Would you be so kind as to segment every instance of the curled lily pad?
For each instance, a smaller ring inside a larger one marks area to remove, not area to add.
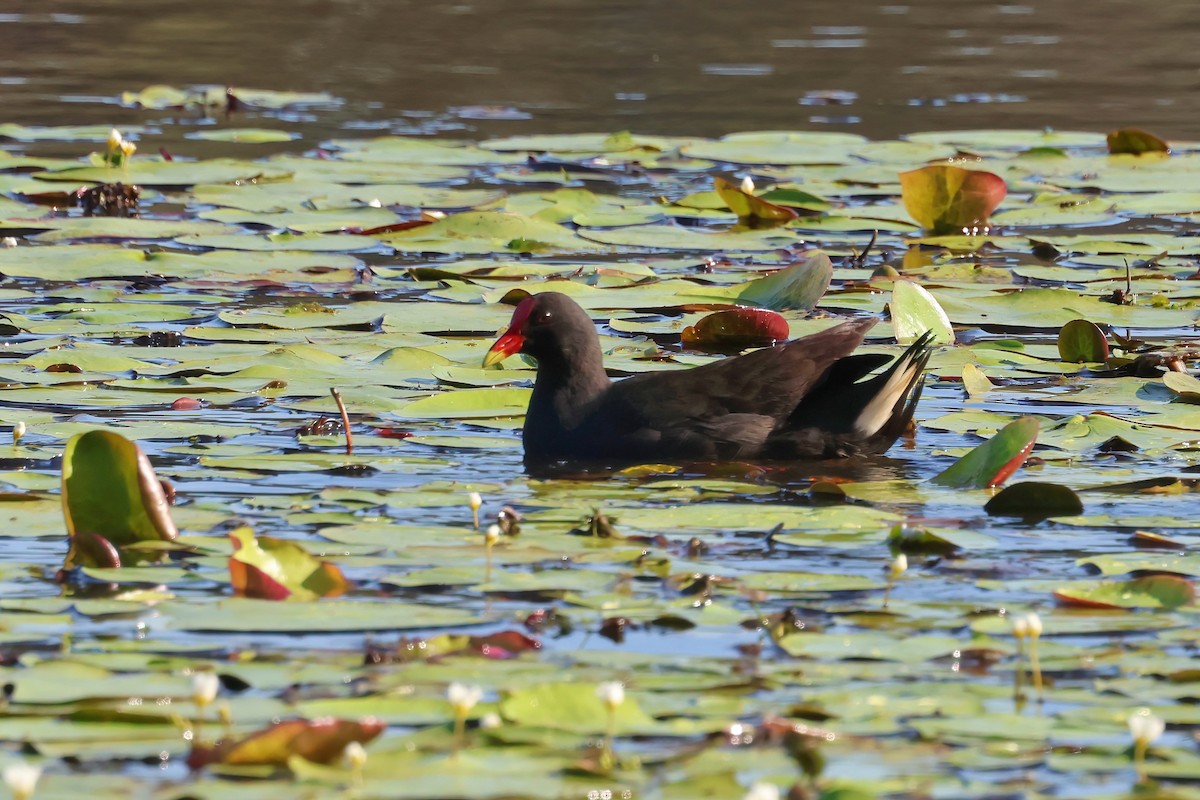
[[[1091,582],[1069,585],[1054,591],[1055,598],[1064,605],[1088,608],[1113,609],[1156,608],[1170,609],[1195,603],[1196,595],[1194,583],[1183,577],[1168,575],[1153,575],[1122,582]]]
[[[1082,319],[1076,319],[1065,324],[1060,330],[1057,342],[1059,353],[1063,360],[1074,363],[1091,362],[1103,362],[1107,360],[1109,353],[1107,338],[1102,330],[1092,322]]]
[[[1184,402],[1200,404],[1200,381],[1194,376],[1187,373],[1168,371],[1162,378],[1163,383]]]
[[[1138,155],[1150,152],[1170,153],[1170,147],[1165,141],[1153,134],[1143,130],[1131,128],[1112,130],[1106,137],[1108,149],[1111,154],[1129,154]]]
[[[710,313],[682,331],[682,341],[685,346],[703,349],[722,350],[738,350],[749,347],[763,347],[789,338],[789,325],[787,320],[776,312],[764,309],[736,308]]]
[[[931,234],[936,235],[986,228],[989,216],[1007,194],[1007,186],[1002,178],[990,172],[970,170],[948,165],[931,165],[899,174],[903,201],[910,215]]]
[[[230,574],[235,594],[244,597],[273,600],[303,600],[342,595],[350,586],[338,567],[313,556],[296,543],[265,536],[257,537],[249,526],[242,526],[230,532],[229,536],[235,547],[229,561]]]
[[[1067,487],[1052,483],[1038,482],[1022,482],[1005,488],[989,500],[984,508],[988,515],[1018,517],[1028,520],[1049,518],[1055,516],[1069,516],[1083,513],[1083,505],[1078,495]]]
[[[731,184],[722,178],[716,177],[714,181],[714,189],[726,204],[738,217],[740,222],[752,224],[783,224],[797,217],[798,213],[790,208],[774,204]]]
[[[177,532],[162,485],[145,455],[136,444],[111,431],[94,430],[71,437],[65,448],[62,469],[62,507],[67,530],[73,545],[67,557],[67,566],[113,566],[110,555],[95,562],[91,556],[96,553],[110,554],[110,546],[117,549],[141,541],[174,540]],[[95,537],[102,537],[109,546],[98,545]],[[76,534],[82,532],[89,535],[76,541]]]
[[[284,766],[293,755],[314,763],[327,764],[341,758],[347,746],[353,742],[364,744],[376,738],[387,726],[381,721],[370,717],[356,721],[327,718],[314,720],[288,720],[239,738],[219,742],[212,746],[196,744],[186,760],[190,768],[197,769],[212,764],[235,766],[263,765]]]
[[[934,483],[957,488],[988,488],[1000,485],[1022,464],[1036,442],[1039,426],[1036,418],[1027,416],[1011,422],[990,439],[969,452],[948,468],[932,479]]]
[[[893,295],[889,306],[897,340],[902,344],[910,344],[915,341],[927,331],[932,331],[934,335],[933,341],[942,344],[952,344],[955,340],[954,332],[949,318],[936,299],[920,285],[907,280],[895,280],[893,284]]]

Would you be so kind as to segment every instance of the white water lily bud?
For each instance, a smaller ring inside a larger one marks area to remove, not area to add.
[[[123,140],[120,145],[120,149],[126,159],[130,158],[136,152],[137,148],[136,144],[128,140]]]
[[[906,554],[900,552],[892,561],[889,566],[889,573],[892,578],[897,578],[908,570],[908,562]]]
[[[367,203],[368,207],[375,208],[381,208],[384,206],[379,198],[374,198]]]
[[[501,538],[502,532],[500,526],[496,524],[492,524],[485,530],[485,543],[489,546],[493,545]]]
[[[107,140],[107,146],[110,152],[114,152],[120,149],[124,140],[124,138],[119,130],[115,128],[111,129],[111,130]]]
[[[18,246],[18,240],[14,237],[8,236],[10,237],[3,237],[3,239],[0,239],[0,245],[6,248],[14,248]]]
[[[489,712],[479,719],[479,725],[481,729],[490,730],[501,727],[503,723],[501,717],[495,712]]]
[[[779,787],[773,784],[764,782],[756,782],[750,788],[744,796],[743,800],[780,800],[781,794]]]
[[[192,688],[192,696],[195,704],[202,709],[211,704],[216,697],[220,687],[219,677],[213,672],[198,672],[193,675]]]
[[[1140,708],[1128,717],[1128,726],[1134,742],[1146,746],[1157,740],[1165,732],[1165,721],[1153,714],[1148,708]]]
[[[1028,627],[1028,634],[1031,639],[1037,639],[1043,631],[1043,624],[1038,614],[1032,612],[1026,615],[1026,620]]]
[[[29,800],[33,795],[38,781],[42,772],[42,768],[26,762],[18,762],[5,768],[2,775],[4,783],[16,800]]]
[[[748,194],[753,194],[755,189],[755,184],[751,176],[747,175],[742,180],[740,186],[740,190]]]
[[[482,505],[482,500],[481,495],[477,492],[472,492],[468,494],[468,504],[472,511],[478,511]]]
[[[624,703],[625,695],[625,688],[623,683],[619,681],[610,681],[600,683],[597,687],[597,696],[609,710],[614,710]]]
[[[348,766],[352,769],[358,770],[364,767],[368,759],[368,755],[366,750],[362,744],[356,741],[351,741],[344,747],[342,755],[343,759]]]
[[[12,434],[13,444],[16,445],[26,432],[26,425],[24,421],[19,421],[14,424]]]
[[[1029,634],[1029,627],[1028,618],[1024,615],[1016,615],[1012,617],[1011,623],[1013,634],[1017,639],[1022,640],[1026,638]]]
[[[457,682],[452,682],[447,689],[447,699],[457,714],[466,714],[482,699],[483,693],[481,687],[474,685],[468,685]]]

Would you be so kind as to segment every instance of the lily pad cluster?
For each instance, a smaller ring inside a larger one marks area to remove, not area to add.
[[[1164,796],[1196,797],[1195,706],[1200,460],[1197,366],[1200,145],[1111,154],[1103,132],[937,131],[885,142],[826,132],[746,132],[715,139],[613,133],[468,141],[390,136],[308,141],[300,124],[287,139],[208,125],[205,147],[230,142],[230,158],[156,157],[152,131],[120,166],[90,166],[85,151],[109,129],[9,127],[0,169],[1,430],[14,432],[2,455],[4,683],[12,688],[0,730],[4,764],[31,758],[47,767],[40,792],[74,792],[82,770],[95,797],[266,798],[344,792],[366,797],[561,798],[602,791],[642,798],[742,797],[760,782],[830,797],[995,796],[998,791],[1081,797],[1093,785],[1115,797],[1157,781]],[[884,458],[813,464],[652,464],[616,473],[533,481],[522,473],[518,433],[533,374],[527,363],[482,370],[482,356],[524,292],[568,292],[595,317],[612,377],[697,366],[733,349],[811,333],[852,315],[883,314],[864,350],[892,354],[929,328],[939,337],[915,429]],[[60,200],[78,189],[118,182],[141,187],[138,217],[90,216]],[[1030,688],[1013,620],[1037,613],[1043,704]],[[157,88],[123,99],[130,106],[167,109],[217,105],[225,97]],[[1136,764],[1126,721],[1144,706],[1168,728]],[[87,446],[116,436],[141,448],[112,463]],[[104,539],[119,559],[68,558],[73,544]],[[348,452],[331,387],[345,399],[355,446]],[[43,143],[80,143],[79,159],[44,154]],[[262,95],[259,108],[327,101]],[[124,487],[97,494],[78,470]],[[198,690],[197,674],[218,677],[216,698]],[[143,521],[132,499],[149,497],[158,511]]]

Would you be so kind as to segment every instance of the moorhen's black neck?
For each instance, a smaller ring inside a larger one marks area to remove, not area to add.
[[[585,327],[573,326],[555,333],[561,334],[532,354],[537,360],[537,376],[531,401],[531,413],[540,416],[551,412],[559,425],[565,429],[571,429],[592,410],[596,401],[610,386],[611,382],[604,370],[602,355],[597,334],[588,319]]]

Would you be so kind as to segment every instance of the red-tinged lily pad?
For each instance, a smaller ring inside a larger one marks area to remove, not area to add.
[[[1193,604],[1196,598],[1195,585],[1184,577],[1168,575],[1153,575],[1122,582],[1090,582],[1076,586],[1070,586],[1054,591],[1055,598],[1064,605],[1078,607],[1108,609],[1156,608],[1170,609]]]
[[[1125,128],[1109,132],[1106,137],[1108,147],[1110,154],[1129,154],[1138,155],[1150,152],[1170,153],[1170,147],[1165,141],[1153,134],[1143,130],[1130,128]]]
[[[783,224],[799,216],[794,209],[774,204],[749,193],[719,177],[714,177],[714,189],[731,211],[737,215],[740,221],[746,224]]]
[[[933,483],[956,488],[990,488],[1000,485],[1021,466],[1036,442],[1039,425],[1034,417],[1023,417],[1008,424],[989,440],[971,450],[954,464],[932,479]]]
[[[1073,363],[1096,362],[1105,362],[1109,355],[1109,346],[1104,331],[1092,322],[1082,319],[1076,319],[1065,324],[1060,330],[1057,342],[1060,357],[1065,361]]]
[[[214,746],[195,745],[186,762],[191,769],[198,769],[211,764],[234,766],[284,766],[292,756],[299,756],[312,763],[329,764],[341,757],[347,745],[353,742],[365,744],[377,737],[387,726],[373,717],[356,721],[324,718],[315,720],[290,720],[281,722],[238,739],[217,742]]]
[[[62,508],[67,531],[73,542],[66,561],[67,568],[78,566],[112,567],[112,552],[140,541],[173,540],[177,534],[164,489],[145,455],[136,444],[111,431],[95,430],[73,436],[67,443],[62,460]],[[76,538],[79,533],[86,533],[86,538]]]
[[[721,351],[738,350],[749,347],[763,347],[789,338],[789,324],[783,316],[771,310],[739,307],[716,312],[701,318],[695,325],[686,327],[682,333],[683,344],[688,347]]]
[[[932,235],[964,232],[986,227],[990,215],[1007,194],[1007,188],[1003,178],[992,173],[945,165],[931,165],[900,174],[902,200],[909,214]]]
[[[1039,520],[1057,516],[1071,516],[1083,513],[1083,505],[1078,495],[1069,488],[1058,484],[1042,482],[1022,482],[1003,489],[985,504],[984,509],[990,516],[1001,516],[1018,517],[1028,520]]]
[[[321,597],[334,597],[342,594],[351,586],[337,566],[314,557],[295,543],[270,537],[256,537],[250,527],[242,526],[228,533],[235,549],[229,560],[229,568],[234,591],[239,596],[272,600],[309,600]]]

